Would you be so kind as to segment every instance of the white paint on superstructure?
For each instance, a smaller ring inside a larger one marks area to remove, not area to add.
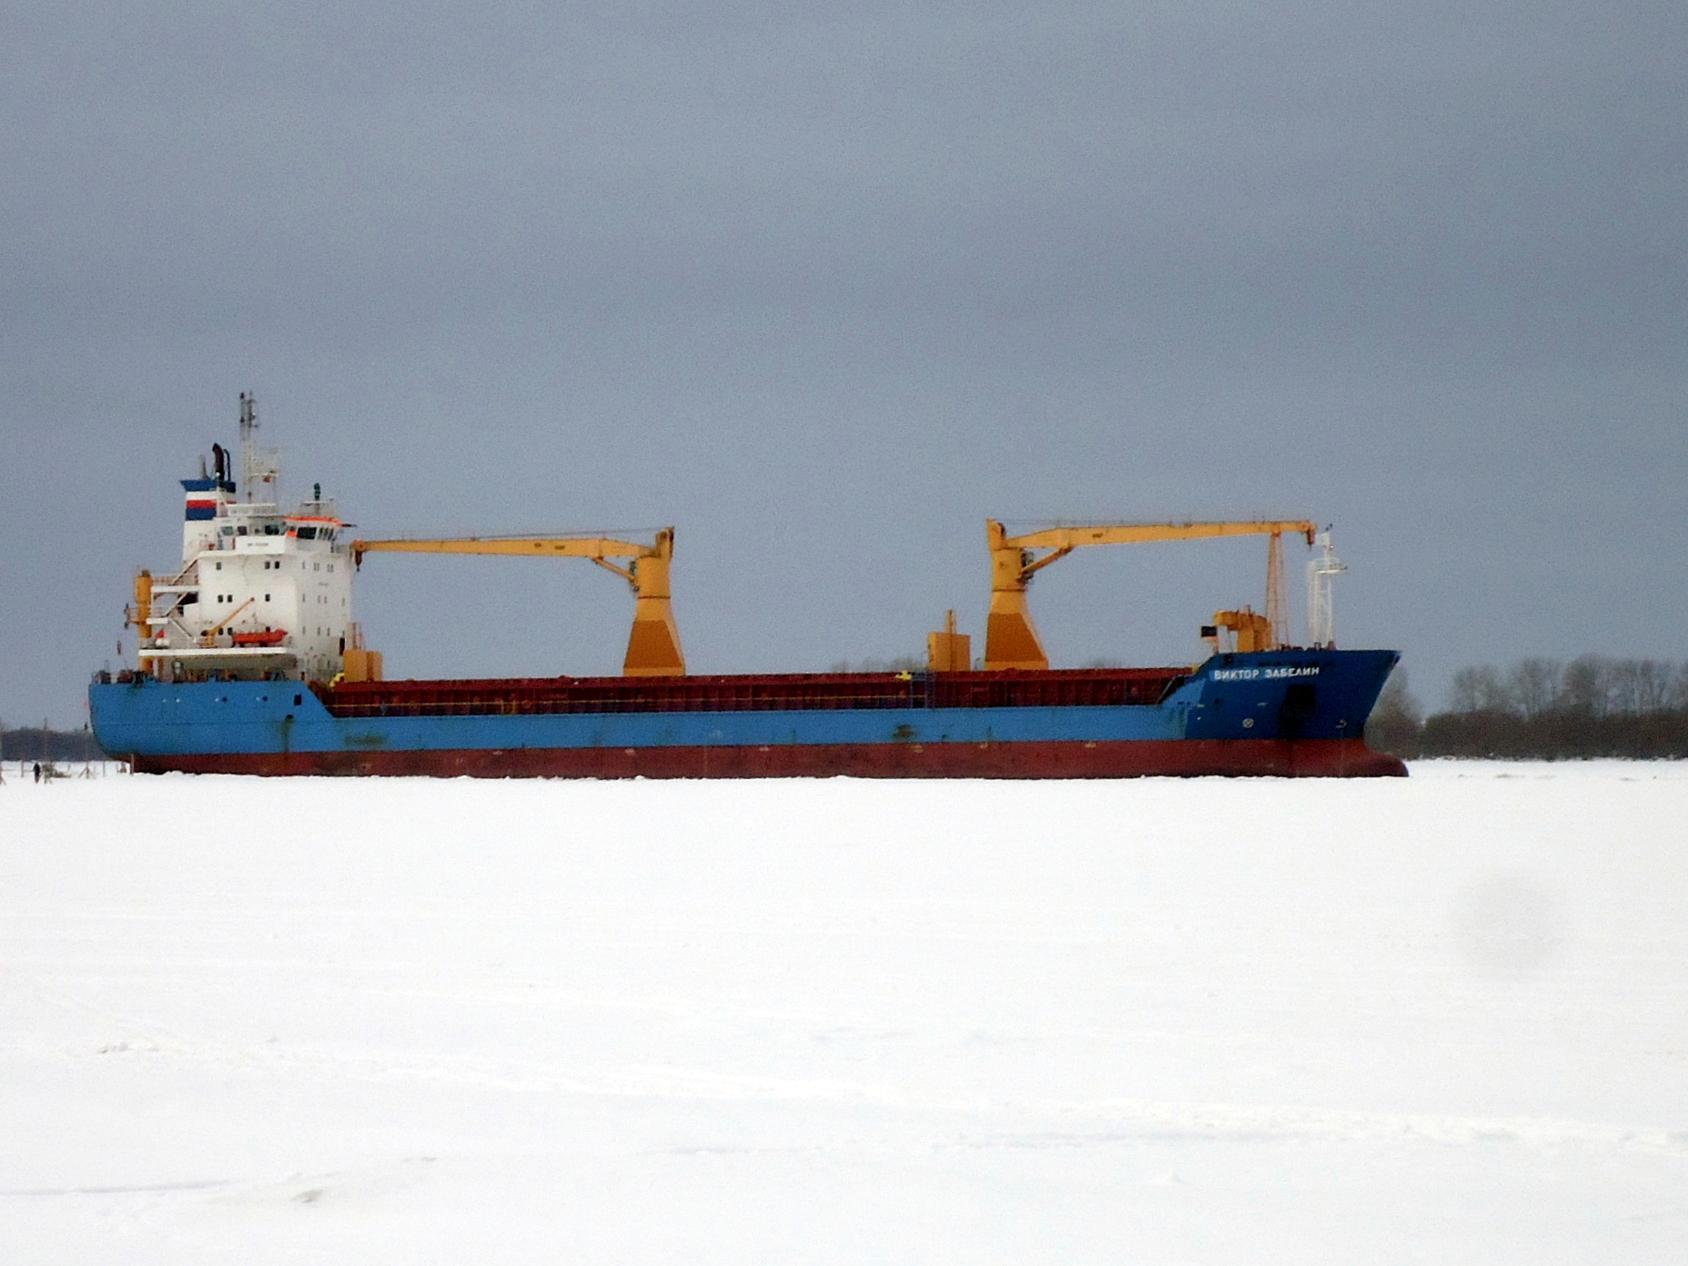
[[[141,654],[165,678],[215,672],[245,680],[270,676],[327,681],[341,671],[344,654],[354,639],[351,593],[354,568],[346,526],[332,501],[321,498],[319,491],[288,514],[274,501],[236,500],[236,485],[226,477],[231,455],[216,447],[213,473],[184,482],[186,501],[181,566],[173,575],[155,579],[148,631]],[[249,444],[254,413],[251,398],[242,396],[242,434]],[[271,453],[264,483],[273,487],[275,475]]]

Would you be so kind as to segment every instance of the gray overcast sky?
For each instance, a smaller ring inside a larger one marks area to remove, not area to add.
[[[233,444],[237,392],[252,389],[295,494],[320,479],[367,533],[677,527],[676,607],[694,671],[798,670],[919,650],[949,605],[978,636],[988,591],[982,519],[1294,514],[1329,520],[1352,571],[1338,586],[1339,640],[1404,649],[1416,689],[1434,704],[1460,664],[1585,650],[1683,657],[1688,299],[1688,7],[1674,3],[1082,4],[336,4],[8,6],[0,27],[0,717],[80,724],[86,673],[112,659],[132,570],[178,557],[181,478],[215,439]],[[613,577],[567,564],[378,557],[359,578],[358,611],[396,676],[614,671],[632,604]],[[1210,611],[1260,597],[1263,547],[1241,542],[1089,551],[1041,575],[1033,602],[1055,661],[1185,662]]]

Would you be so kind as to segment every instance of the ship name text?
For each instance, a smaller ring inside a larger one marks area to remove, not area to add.
[[[1213,680],[1222,682],[1267,679],[1277,679],[1311,677],[1320,674],[1320,666],[1274,666],[1225,669],[1216,669],[1210,674]]]

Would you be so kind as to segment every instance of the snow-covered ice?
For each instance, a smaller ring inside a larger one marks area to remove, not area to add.
[[[1151,781],[1107,783],[617,783],[130,778],[0,785],[0,1263],[801,1262],[1685,1262],[1688,1247],[1688,765],[1436,765],[1381,782]]]

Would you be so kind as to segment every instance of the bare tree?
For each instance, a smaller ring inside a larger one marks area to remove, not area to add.
[[[1670,704],[1673,709],[1688,710],[1688,660],[1678,665],[1673,675]]]
[[[1532,719],[1553,710],[1558,701],[1561,667],[1559,661],[1542,658],[1526,658],[1515,665],[1508,678],[1508,692],[1513,702],[1526,719]]]
[[[1407,675],[1404,669],[1397,667],[1386,683],[1367,721],[1365,735],[1368,742],[1377,749],[1407,756],[1417,755],[1418,737],[1423,721],[1423,713],[1419,701],[1409,692]]]
[[[1579,715],[1598,718],[1608,715],[1612,711],[1613,695],[1611,662],[1604,657],[1593,654],[1584,654],[1571,661],[1563,671],[1561,697],[1564,708]]]
[[[1615,710],[1627,714],[1639,714],[1663,707],[1670,694],[1670,674],[1668,666],[1657,661],[1638,659],[1615,660],[1612,665],[1612,691]]]
[[[1484,712],[1509,712],[1514,710],[1514,703],[1506,686],[1499,674],[1491,665],[1459,669],[1453,680],[1451,694],[1452,710],[1457,713]]]
[[[1674,667],[1666,661],[1650,659],[1636,660],[1635,675],[1635,692],[1638,712],[1661,711],[1670,706],[1674,682]]]

